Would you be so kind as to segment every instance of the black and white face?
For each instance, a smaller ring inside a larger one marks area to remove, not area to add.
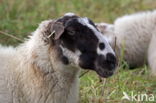
[[[64,30],[55,31],[59,34],[55,34],[53,35],[57,38],[54,40],[53,39],[54,44],[58,46],[61,49],[62,53],[61,59],[65,66],[66,65],[75,65],[80,67],[83,69],[88,69],[96,71],[101,77],[105,77],[105,78],[110,76],[114,73],[116,66],[117,63],[114,51],[112,49],[104,36],[98,30],[93,22],[89,19],[85,17],[84,18],[76,16],[77,15],[71,14],[67,14],[57,20],[56,21],[56,22],[62,24],[62,26],[58,26],[57,29],[60,27]]]

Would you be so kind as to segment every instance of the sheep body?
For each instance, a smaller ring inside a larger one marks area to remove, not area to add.
[[[150,41],[154,30],[155,30],[156,24],[156,11],[152,12],[146,12],[130,15],[122,17],[116,20],[114,24],[115,28],[114,27],[115,35],[117,38],[117,43],[119,46],[120,51],[122,47],[126,47],[124,48],[125,52],[125,59],[131,67],[135,67],[143,65],[145,62],[146,64],[147,55],[147,51],[149,44]]]
[[[56,53],[54,48],[50,48],[53,49],[50,53],[54,56],[50,59],[48,54],[50,47],[46,47],[49,45],[45,45],[45,44],[42,39],[44,38],[42,34],[46,30],[48,23],[52,21],[50,20],[48,21],[44,21],[39,27],[33,34],[28,41],[16,48],[9,47],[0,47],[0,80],[0,103],[77,103],[78,101],[78,86],[79,82],[78,79],[79,69],[75,69],[71,67],[65,66],[55,58]],[[52,65],[51,62],[55,64],[57,65]],[[64,69],[62,71],[62,68],[66,68]]]

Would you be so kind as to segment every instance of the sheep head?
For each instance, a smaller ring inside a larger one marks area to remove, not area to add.
[[[59,54],[58,56],[65,66],[66,65],[73,65],[77,67],[81,67],[83,69],[88,69],[96,71],[99,75],[103,77],[107,77],[111,76],[114,72],[116,67],[116,57],[114,52],[108,42],[105,36],[103,36],[101,32],[97,29],[93,21],[86,17],[80,17],[74,14],[66,14],[62,17],[50,23],[49,24],[49,28],[50,32],[49,39],[52,43],[53,46],[57,46],[58,49],[59,47]]]

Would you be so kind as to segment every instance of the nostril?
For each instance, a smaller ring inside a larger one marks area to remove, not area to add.
[[[106,58],[106,60],[107,62],[113,64],[111,65],[116,64],[116,56],[115,58],[114,54],[110,53],[107,53]]]

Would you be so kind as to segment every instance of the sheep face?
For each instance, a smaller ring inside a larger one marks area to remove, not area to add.
[[[103,77],[108,77],[112,75],[115,70],[116,66],[116,59],[114,51],[112,49],[106,39],[98,30],[93,22],[89,19],[85,17],[86,18],[82,18],[77,16],[73,14],[73,15],[66,14],[66,15],[62,17],[55,21],[55,22],[52,26],[51,32],[55,31],[54,35],[52,36],[50,40],[53,42],[53,45],[60,49],[61,53],[59,53],[59,56],[64,65],[74,65],[82,68],[83,69],[88,69],[96,71],[97,73],[98,74]]]

